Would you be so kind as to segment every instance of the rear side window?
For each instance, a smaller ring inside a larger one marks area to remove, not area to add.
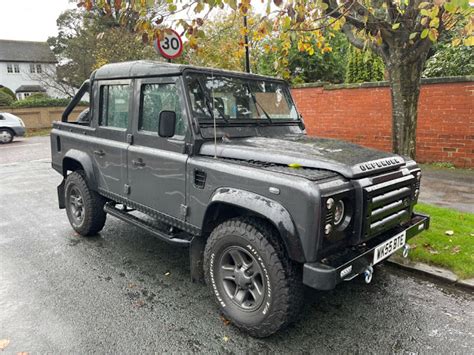
[[[139,130],[156,133],[158,132],[159,115],[163,111],[172,111],[176,113],[176,126],[175,135],[184,135],[185,129],[179,97],[176,86],[175,84],[165,83],[167,84],[146,84],[142,86],[141,105],[141,109],[139,123]]]
[[[124,84],[122,85],[107,85],[101,86],[101,100],[100,123],[99,121],[100,126],[112,127],[126,129],[128,128],[129,114],[129,104],[130,94],[129,85]]]

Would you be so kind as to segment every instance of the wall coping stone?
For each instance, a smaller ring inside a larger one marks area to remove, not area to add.
[[[293,89],[316,88],[321,87],[326,90],[348,89],[361,88],[384,87],[389,87],[389,81],[379,81],[377,82],[351,83],[337,84],[333,84],[326,82],[317,82],[311,83],[297,84],[292,86]],[[470,75],[466,76],[439,77],[431,78],[421,78],[421,85],[432,84],[447,83],[474,82],[474,75]]]

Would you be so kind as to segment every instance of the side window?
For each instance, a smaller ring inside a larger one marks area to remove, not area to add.
[[[130,94],[129,85],[105,85],[101,86],[100,99],[101,104],[99,125],[102,126],[120,128],[124,129],[128,128],[129,112],[129,104]]]
[[[143,84],[141,90],[141,106],[138,130],[150,132],[157,134],[158,130],[159,116],[162,111],[172,111],[176,113],[176,124],[175,135],[185,135],[185,125],[183,120],[181,107],[177,90],[176,85],[168,83],[166,84]]]

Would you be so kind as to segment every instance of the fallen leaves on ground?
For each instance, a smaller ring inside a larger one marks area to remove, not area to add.
[[[451,249],[451,252],[452,254],[456,254],[460,252],[461,250],[460,246],[458,245],[454,247]]]
[[[228,342],[230,338],[228,336],[224,336],[223,338],[224,342]]]
[[[221,316],[220,318],[222,322],[223,322],[225,326],[227,326],[231,323],[230,320],[226,319],[225,317]]]
[[[445,234],[449,236],[453,236],[454,235],[454,231],[452,230],[449,230],[445,231]]]
[[[4,350],[9,344],[10,342],[10,340],[6,339],[0,339],[0,351]]]
[[[423,247],[431,254],[436,255],[434,254],[439,254],[439,252],[435,249],[428,243],[424,243],[426,244],[423,244]]]
[[[168,272],[167,272],[163,275],[168,276],[170,275],[170,274],[169,270]]]

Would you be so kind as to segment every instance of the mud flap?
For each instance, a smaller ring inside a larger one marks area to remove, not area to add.
[[[192,282],[199,283],[205,282],[204,281],[203,258],[206,241],[203,237],[194,237],[191,242],[189,250],[190,262],[190,268],[191,278]]]
[[[59,209],[65,209],[65,180],[64,178],[60,185],[57,186],[57,190],[58,198]]]

